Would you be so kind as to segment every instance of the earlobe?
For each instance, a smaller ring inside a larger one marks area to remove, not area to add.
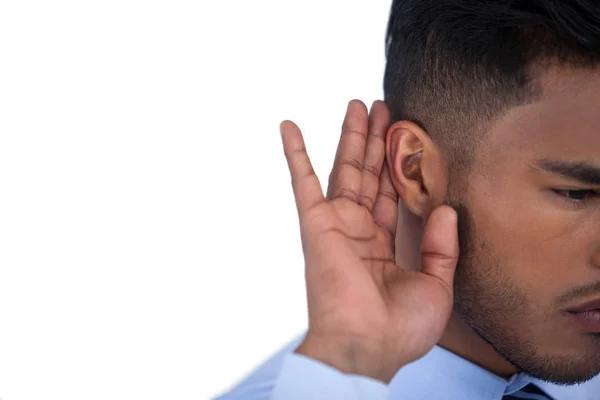
[[[399,121],[392,125],[387,132],[386,141],[386,158],[389,166],[392,183],[407,208],[414,214],[426,219],[433,209],[440,205],[445,195],[445,175],[444,164],[441,159],[441,154],[427,133],[414,123],[407,121]]]

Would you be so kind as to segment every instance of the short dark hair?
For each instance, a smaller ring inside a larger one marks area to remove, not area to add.
[[[508,109],[534,100],[540,93],[535,81],[535,68],[547,62],[585,67],[595,66],[600,60],[600,0],[393,0],[386,36],[386,52],[387,62],[384,79],[384,98],[390,109],[392,121],[410,120],[420,125],[446,151],[451,167],[464,172],[469,167],[479,138],[492,121]]]

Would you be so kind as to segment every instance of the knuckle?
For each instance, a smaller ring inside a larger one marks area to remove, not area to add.
[[[362,171],[363,165],[362,167],[362,162],[356,158],[352,157],[351,158],[341,161],[341,165],[346,165],[351,167],[360,171]]]
[[[363,170],[364,170],[370,174],[378,178],[379,176],[379,172],[377,168],[373,165],[369,164],[365,164],[363,168]]]
[[[286,157],[288,159],[298,155],[302,155],[307,154],[307,150],[305,146],[293,149],[285,150],[284,149],[284,153]]]
[[[385,143],[385,136],[383,132],[377,131],[378,132],[373,131],[373,132],[371,135],[371,136],[374,140],[378,140]]]
[[[372,208],[374,205],[374,201],[371,197],[364,195],[360,195],[358,200],[359,204],[363,205],[369,208]]]
[[[300,179],[304,179],[311,178],[314,176],[316,176],[316,174],[312,166],[309,166],[306,171],[300,178]]]
[[[444,254],[439,252],[433,251],[426,251],[426,250],[421,253],[423,257],[431,258],[436,259],[443,262],[453,262],[458,259],[458,256],[451,254]]]
[[[366,137],[366,132],[364,132],[360,130],[352,128],[347,128],[346,131],[347,133],[355,136],[359,136],[361,139],[365,139]]]
[[[393,201],[397,201],[398,200],[398,196],[397,193],[391,191],[385,190],[381,190],[379,193],[380,195]]]
[[[336,197],[341,197],[346,198],[354,202],[356,202],[358,198],[358,194],[354,189],[348,188],[340,188]]]

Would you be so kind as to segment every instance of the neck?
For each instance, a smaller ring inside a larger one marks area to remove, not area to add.
[[[499,354],[475,332],[456,313],[452,313],[445,332],[438,344],[442,348],[446,349],[502,378],[508,378],[517,372],[517,369]],[[413,214],[404,206],[403,202],[399,200],[398,211],[398,225],[396,237],[396,264],[415,270],[420,270],[421,255],[419,250],[421,246],[421,240],[425,223],[421,218]]]
[[[519,371],[503,357],[488,343],[481,338],[471,327],[466,324],[462,318],[453,312],[445,332],[438,343],[439,346],[477,365],[502,378],[507,379]]]

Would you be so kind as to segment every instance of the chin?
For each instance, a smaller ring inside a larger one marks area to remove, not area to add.
[[[594,368],[591,369],[581,365],[575,365],[573,369],[563,368],[557,365],[555,370],[542,369],[530,371],[522,370],[527,374],[541,380],[560,385],[572,385],[584,383],[600,374],[600,368]]]
[[[567,349],[559,355],[544,353],[531,354],[527,357],[512,357],[508,360],[521,371],[526,373],[538,379],[561,385],[570,385],[583,383],[591,379],[600,374],[600,348],[596,339],[594,346],[585,346],[585,348]]]

